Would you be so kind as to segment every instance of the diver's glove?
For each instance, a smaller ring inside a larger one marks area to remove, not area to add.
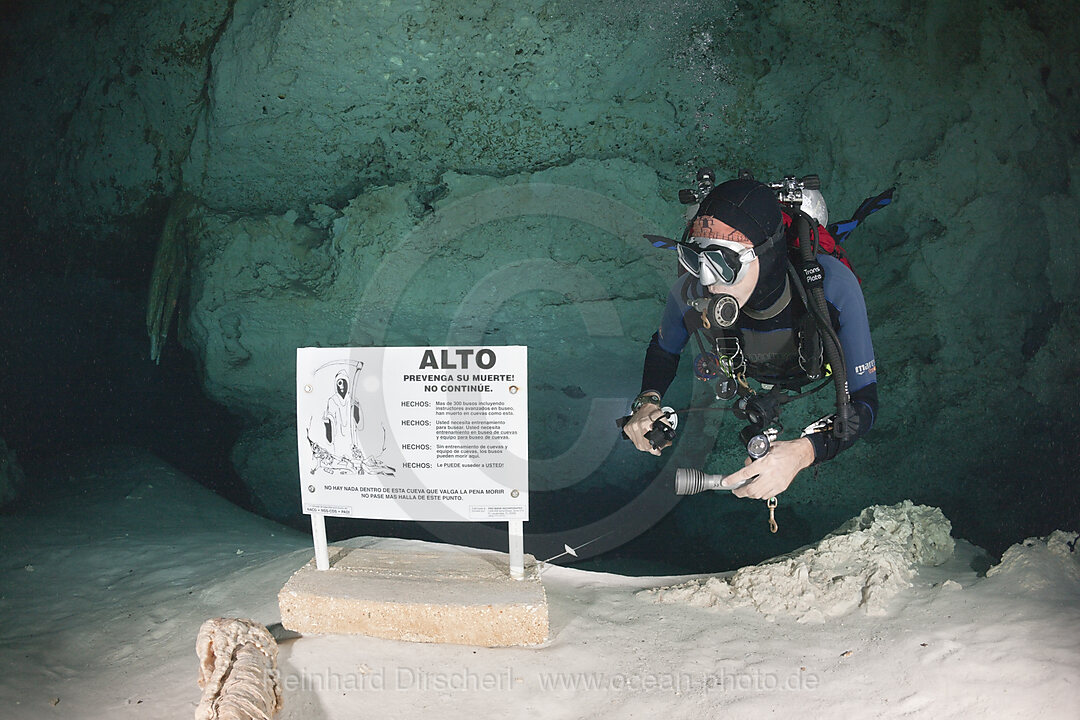
[[[847,403],[846,416],[838,422],[838,413],[833,413],[818,420],[805,428],[802,433],[802,437],[809,439],[814,446],[815,454],[815,464],[831,459],[843,450],[853,445],[858,437],[861,426],[861,418],[853,403]]]

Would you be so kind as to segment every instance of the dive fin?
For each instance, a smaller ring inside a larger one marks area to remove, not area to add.
[[[642,236],[649,241],[654,247],[666,249],[674,249],[678,243],[674,240],[663,236],[648,234]]]
[[[846,221],[829,225],[827,229],[838,243],[843,243],[854,229],[868,216],[890,204],[893,199],[894,188],[890,188],[878,195],[868,198],[863,201],[850,219]]]

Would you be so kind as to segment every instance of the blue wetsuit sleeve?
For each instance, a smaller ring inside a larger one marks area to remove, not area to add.
[[[841,442],[827,429],[806,435],[814,446],[816,463],[827,461],[849,447],[872,428],[878,413],[878,398],[876,378],[876,367],[864,297],[857,279],[845,265],[832,256],[819,255],[818,259],[825,271],[824,288],[826,299],[836,310],[839,324],[838,336],[844,352],[848,383],[852,405],[858,419],[858,433],[852,440]]]
[[[690,336],[683,321],[683,313],[686,306],[682,298],[683,286],[686,281],[685,276],[674,284],[669,293],[658,331],[653,335],[647,350],[644,363],[641,391],[654,390],[663,395],[675,377],[679,361],[679,357]]]
[[[837,310],[839,322],[838,336],[844,353],[849,388],[852,393],[876,381],[876,367],[864,297],[856,277],[844,264],[832,256],[819,255],[818,259],[825,271],[824,288],[826,300]]]

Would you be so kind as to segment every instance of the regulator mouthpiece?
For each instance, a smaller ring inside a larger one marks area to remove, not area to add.
[[[733,296],[725,294],[718,294],[692,300],[688,304],[702,314],[703,322],[706,328],[713,326],[725,329],[734,326],[739,314],[739,306],[737,301]]]

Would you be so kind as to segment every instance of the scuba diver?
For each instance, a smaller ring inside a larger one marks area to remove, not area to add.
[[[699,202],[680,241],[648,236],[655,246],[676,249],[681,273],[669,293],[661,322],[646,351],[641,390],[620,426],[638,450],[658,455],[674,438],[677,416],[661,399],[675,377],[681,353],[694,335],[701,352],[695,361],[695,376],[715,384],[716,399],[734,400],[731,412],[749,424],[739,434],[749,453],[745,466],[726,477],[697,475],[696,486],[677,476],[677,493],[687,494],[706,489],[730,490],[738,497],[768,500],[770,511],[801,470],[834,457],[872,429],[878,410],[876,369],[863,293],[836,238],[843,238],[867,215],[891,202],[893,189],[865,201],[850,221],[830,226],[816,176],[767,184],[756,181],[745,171],[736,179],[713,186],[712,170],[700,170],[697,189],[680,192],[683,203]],[[797,440],[778,440],[782,405],[832,384],[837,396],[836,412],[808,426]],[[760,389],[753,388],[747,379],[758,381]]]

